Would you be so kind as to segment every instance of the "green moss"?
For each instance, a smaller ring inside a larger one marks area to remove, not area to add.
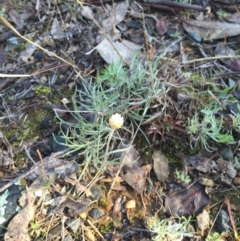
[[[29,140],[33,142],[37,140],[41,134],[40,128],[39,128],[42,121],[45,117],[47,112],[40,109],[38,109],[33,111],[29,112],[30,114],[26,115],[25,117],[21,118],[18,125],[12,125],[4,130],[3,131],[4,136],[6,137],[8,141],[12,141],[11,143],[14,147],[18,147],[21,143],[21,142],[25,140]],[[18,152],[20,153],[15,153],[15,162],[21,162],[25,160],[26,154],[23,152]]]
[[[111,221],[109,222],[104,224],[99,227],[99,231],[102,233],[106,233],[113,230],[114,225],[113,221]]]
[[[110,202],[110,200],[106,199],[108,198],[103,197],[102,196],[98,202],[99,207],[106,208],[109,206]]]
[[[35,86],[37,87],[33,87],[35,88],[33,89],[37,95],[40,95],[47,94],[51,93],[51,91],[49,87],[45,86]]]

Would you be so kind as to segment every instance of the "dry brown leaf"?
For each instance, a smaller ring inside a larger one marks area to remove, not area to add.
[[[153,160],[153,168],[156,175],[159,181],[163,182],[166,181],[169,175],[169,163],[167,157],[159,150],[154,150],[154,152],[152,156]]]
[[[129,3],[129,1],[128,0],[117,3],[114,3],[114,4],[108,15],[108,18],[101,22],[103,26],[108,33],[110,31],[125,18],[128,9]]]
[[[142,48],[143,47],[134,43],[124,39],[120,41],[109,41],[106,37],[102,42],[98,44],[95,48],[99,53],[101,56],[108,64],[117,63],[122,60],[127,62],[131,62],[132,58],[133,58],[134,54]],[[110,35],[109,38],[111,39]]]
[[[67,212],[68,216],[72,217],[72,218],[80,215],[88,210],[90,204],[90,200],[88,199],[81,200],[81,202],[73,201],[75,200],[68,199],[60,205],[59,209],[63,211],[66,207],[67,208]]]
[[[186,31],[188,32],[192,32],[198,35],[205,40],[219,39],[238,35],[240,34],[240,24],[231,23],[216,21],[208,21],[188,20],[190,21],[183,22],[183,26]]]
[[[160,36],[166,33],[168,29],[168,24],[166,19],[162,18],[158,18],[156,22],[156,29],[159,36],[160,34]]]
[[[23,62],[28,63],[30,61],[30,57],[31,57],[33,53],[37,48],[36,46],[30,43],[27,43],[25,50],[21,52],[20,57],[19,55],[18,61],[22,60]],[[41,43],[41,41],[40,40],[36,40],[34,43],[38,45],[42,44]]]
[[[222,172],[227,174],[230,178],[235,178],[237,174],[237,170],[235,169],[233,164],[231,162],[227,161],[219,161],[218,164]]]
[[[9,15],[11,19],[16,25],[18,28],[22,29],[24,25],[24,23],[19,14],[13,9],[11,9],[8,14],[9,14]]]
[[[205,187],[199,183],[197,182],[193,184],[191,184],[187,187],[175,182],[172,182],[170,187],[169,194],[166,196],[165,203],[166,212],[170,215],[175,216],[181,216],[196,215],[200,213],[210,202],[210,198],[209,197],[205,191]]]
[[[121,171],[120,175],[124,181],[134,189],[140,194],[142,194],[143,190],[145,189],[146,181],[146,174],[143,168],[137,166],[135,167],[130,168],[129,166],[123,166]]]
[[[25,205],[13,219],[12,219],[7,228],[7,231],[4,236],[4,240],[7,241],[31,241],[30,237],[28,233],[28,226],[30,222],[34,219],[35,211],[35,207],[34,209],[33,203],[35,199],[32,190],[31,190],[27,188],[27,195],[26,193],[27,198],[25,204]]]
[[[78,180],[75,180],[71,178],[66,177],[64,178],[65,182],[69,183],[74,186],[76,187],[76,189],[77,193],[84,192],[86,195],[88,197],[92,195],[91,190],[90,192],[89,188],[86,187],[80,183],[79,182]]]
[[[200,155],[196,155],[194,156],[187,156],[186,158],[186,162],[190,164],[193,168],[201,172],[206,173],[215,172],[220,170],[218,165],[217,165],[215,161],[205,158]]]
[[[55,17],[52,24],[51,29],[51,34],[54,40],[55,39],[60,39],[60,40],[64,38],[65,37],[65,33],[64,33],[60,24],[57,18],[58,17]]]

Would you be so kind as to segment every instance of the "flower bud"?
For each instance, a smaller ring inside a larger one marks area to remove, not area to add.
[[[110,117],[109,122],[109,126],[110,124],[111,128],[115,130],[121,128],[124,122],[124,120],[122,116],[120,114],[116,113],[117,114],[114,114]]]

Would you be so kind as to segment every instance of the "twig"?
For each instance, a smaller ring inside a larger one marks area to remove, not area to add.
[[[236,240],[240,240],[240,238],[238,234],[234,218],[232,214],[230,203],[228,198],[226,196],[225,199],[225,203],[227,206],[228,212],[230,219],[231,223],[234,233],[235,238]]]
[[[35,167],[31,168],[31,169],[24,173],[12,180],[2,187],[0,189],[0,193],[4,191],[15,183],[26,177],[33,172],[37,170],[40,166],[41,164],[39,163],[41,162],[37,163]],[[69,150],[65,150],[65,151],[58,152],[53,154],[49,157],[49,162],[50,160],[50,159],[54,158],[63,154],[67,152]]]
[[[145,4],[142,6],[147,5],[151,7],[158,8],[162,9],[161,8],[161,6],[165,6],[169,7],[170,10],[172,8],[177,9],[188,9],[202,12],[206,12],[210,11],[206,8],[200,6],[188,4],[175,2],[167,0],[150,0]]]

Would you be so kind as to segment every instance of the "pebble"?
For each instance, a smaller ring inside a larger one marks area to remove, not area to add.
[[[63,240],[64,241],[73,241],[73,239],[71,235],[69,234],[65,236]]]
[[[99,186],[93,186],[90,190],[92,194],[91,195],[92,199],[95,201],[100,199],[103,195],[103,191],[101,187]]]
[[[66,142],[66,141],[64,137],[59,135],[55,135],[55,136],[50,138],[48,142],[48,143],[50,146],[52,150],[52,152],[56,152],[61,151],[68,148],[69,147],[64,144],[62,144]]]
[[[104,215],[104,211],[98,208],[93,208],[89,213],[91,217],[95,220],[99,219],[100,218]]]
[[[231,160],[233,157],[233,153],[231,149],[229,148],[225,148],[221,151],[220,156],[225,160]]]
[[[228,215],[226,211],[222,210],[221,209],[216,220],[216,224],[218,229],[220,232],[224,232],[229,233],[230,231],[230,227],[229,220],[230,220]]]
[[[81,221],[79,217],[78,219],[71,219],[67,221],[66,220],[66,224],[70,230],[74,233],[76,233],[78,230],[80,226]]]
[[[125,205],[126,210],[127,209],[131,209],[136,207],[136,201],[135,200],[132,200],[128,201]]]

